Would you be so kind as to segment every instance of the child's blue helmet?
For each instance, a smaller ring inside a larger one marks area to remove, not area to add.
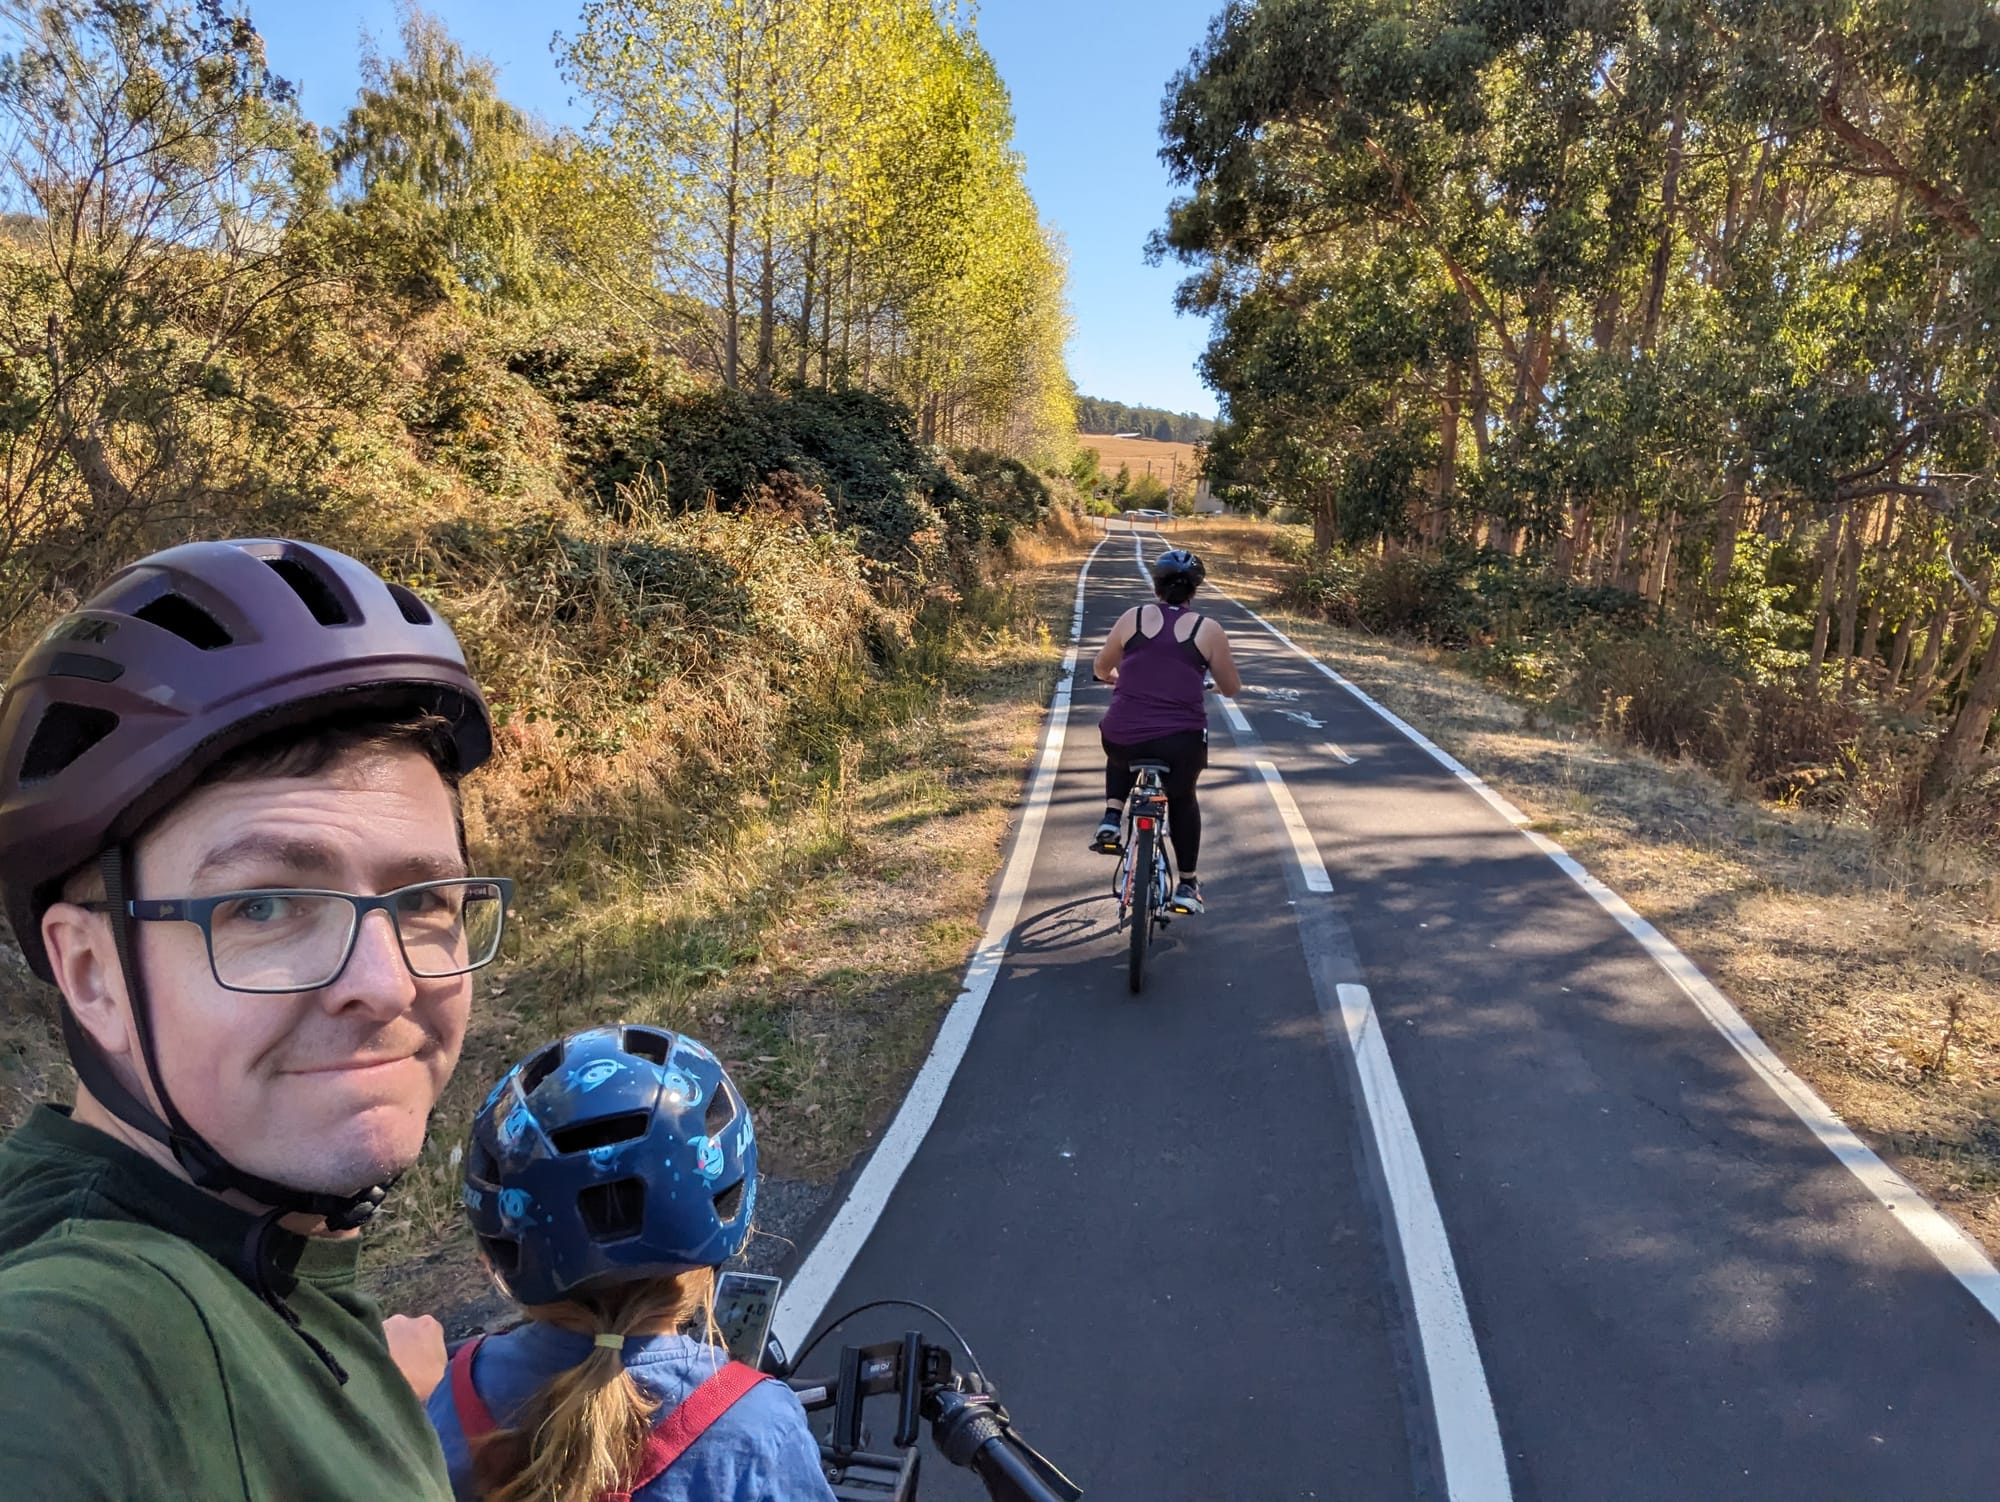
[[[463,1203],[480,1248],[513,1298],[526,1306],[557,1302],[589,1288],[720,1265],[738,1253],[750,1229],[756,1190],[756,1145],[747,1104],[712,1052],[691,1038],[648,1026],[622,1026],[577,1031],[529,1055],[500,1080],[475,1118],[465,1157]]]

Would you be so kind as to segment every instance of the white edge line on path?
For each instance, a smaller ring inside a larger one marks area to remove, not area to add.
[[[1264,780],[1288,837],[1308,890],[1317,893],[1331,893],[1334,889],[1330,876],[1302,815],[1274,763],[1260,759],[1254,763]]]
[[[1348,753],[1336,743],[1328,742],[1323,744],[1328,753],[1346,765],[1355,765],[1358,759]]]
[[[1404,735],[1491,805],[1628,932],[1679,986],[1712,1025],[1820,1141],[1996,1321],[2000,1321],[2000,1272],[1976,1241],[1925,1198],[1858,1137],[1826,1102],[1779,1058],[1730,1001],[1676,945],[1553,840],[1528,827],[1529,818],[1464,765],[1248,606],[1226,595],[1264,629]]]
[[[935,1119],[997,979],[1025,895],[1061,759],[1071,698],[1071,684],[1080,649],[1085,591],[1090,569],[1104,543],[1099,541],[1078,574],[1069,648],[1050,705],[1043,741],[1024,804],[1019,831],[1000,879],[981,943],[970,960],[958,998],[946,1014],[931,1049],[896,1114],[840,1206],[783,1291],[773,1330],[788,1351],[797,1351],[839,1287]]]
[[[1431,1393],[1447,1492],[1451,1502],[1505,1502],[1512,1494],[1495,1412],[1442,1217],[1411,1118],[1384,1041],[1367,986],[1340,983],[1337,992],[1347,1036],[1355,1061],[1398,1232]]]

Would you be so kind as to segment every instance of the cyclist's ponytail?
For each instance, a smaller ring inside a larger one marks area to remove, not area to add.
[[[483,1502],[594,1502],[606,1492],[626,1490],[661,1406],[642,1390],[627,1371],[621,1350],[600,1344],[581,1363],[549,1380],[514,1416],[514,1427],[498,1430],[473,1445],[474,1489]],[[531,1318],[567,1329],[632,1338],[700,1325],[714,1341],[715,1270],[701,1269],[670,1278],[643,1281],[593,1297],[524,1310]]]

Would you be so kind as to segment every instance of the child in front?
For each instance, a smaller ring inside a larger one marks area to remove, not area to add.
[[[577,1032],[531,1054],[499,1081],[475,1120],[465,1159],[464,1204],[482,1255],[527,1319],[514,1330],[462,1346],[428,1403],[460,1502],[763,1502],[776,1498],[832,1502],[804,1411],[789,1388],[727,1358],[714,1339],[713,1308],[717,1269],[739,1251],[750,1230],[756,1190],[756,1146],[747,1105],[712,1053],[692,1039],[652,1027],[626,1026]]]

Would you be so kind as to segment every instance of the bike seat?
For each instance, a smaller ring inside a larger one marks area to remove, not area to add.
[[[1131,769],[1136,772],[1152,771],[1164,775],[1170,773],[1171,767],[1169,763],[1156,760],[1136,760],[1130,763]]]

